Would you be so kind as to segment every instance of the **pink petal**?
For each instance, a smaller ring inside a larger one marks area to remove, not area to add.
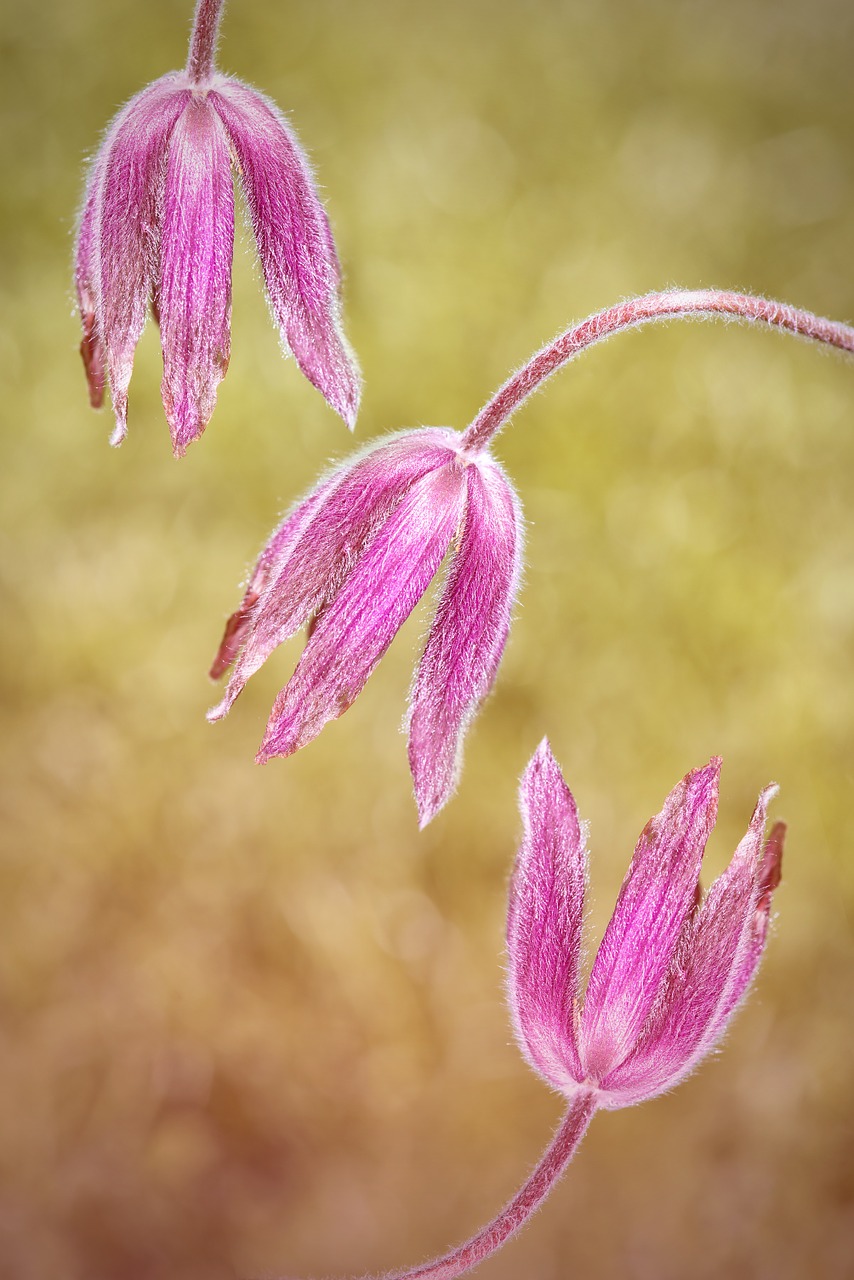
[[[748,920],[745,942],[726,997],[720,1004],[715,1016],[715,1022],[710,1031],[710,1042],[714,1044],[723,1033],[730,1018],[746,996],[762,956],[767,938],[773,894],[781,879],[783,849],[786,831],[785,823],[778,822],[773,827],[763,849],[756,876],[756,891],[752,912]]]
[[[340,716],[352,703],[435,574],[457,528],[463,508],[465,480],[462,466],[457,460],[417,481],[390,515],[357,562],[329,607],[322,612],[291,680],[277,698],[257,760],[262,763],[274,755],[289,755],[312,740],[327,722]]]
[[[221,643],[209,673],[211,679],[219,679],[233,662],[252,629],[259,601],[280,564],[287,559],[306,526],[340,476],[337,470],[296,504],[268,542],[257,562],[247,585],[239,608],[229,617]],[[220,718],[211,712],[208,719]]]
[[[585,999],[582,1027],[587,1071],[601,1081],[632,1049],[656,1000],[670,964],[684,922],[694,902],[703,851],[716,816],[720,759],[714,758],[707,767],[689,773],[670,794],[661,813],[649,822],[640,838],[613,913],[594,962]]]
[[[507,479],[496,465],[469,466],[467,505],[459,548],[450,570],[412,689],[409,723],[409,756],[422,829],[436,814],[455,789],[460,771],[464,735],[479,706],[492,686],[504,648],[520,572],[522,543],[522,523],[519,503]]]
[[[315,497],[323,490],[324,500],[305,510],[308,517],[281,540],[288,522],[269,545],[278,545],[275,567],[264,571],[266,585],[255,606],[244,649],[232,675],[223,701],[208,716],[216,720],[226,713],[246,683],[278,645],[295,633],[322,605],[332,599],[372,536],[417,480],[455,459],[456,432],[437,429],[404,432],[371,448],[340,466],[315,491]]]
[[[87,176],[83,207],[78,229],[75,256],[75,282],[83,331],[80,349],[89,388],[90,403],[93,408],[100,408],[103,403],[106,376],[104,348],[98,330],[96,320],[97,305],[95,284],[97,276],[95,223],[106,153],[106,143],[94,158]]]
[[[94,211],[94,256],[97,266],[97,329],[105,348],[116,426],[110,443],[119,444],[127,430],[127,394],[135,348],[145,322],[147,300],[155,279],[160,236],[167,146],[174,124],[191,97],[179,74],[171,74],[152,84],[129,103],[109,133],[99,183],[99,194]]]
[[[782,841],[782,823],[776,827],[763,852],[763,835],[768,803],[777,790],[771,786],[761,794],[747,831],[725,872],[713,884],[699,912],[686,922],[657,1006],[629,1057],[602,1080],[603,1107],[624,1106],[650,1097],[677,1084],[716,1046],[755,972],[766,938],[771,895],[778,880]]]
[[[201,434],[214,409],[217,388],[228,366],[230,343],[231,276],[234,235],[234,206],[230,158],[226,135],[219,118],[205,100],[191,100],[176,123],[169,142],[161,241],[161,268],[158,303],[164,366],[162,393],[176,456],[183,454],[188,444]]]
[[[520,789],[520,806],[525,827],[511,885],[508,923],[509,999],[518,1041],[529,1062],[551,1085],[565,1092],[584,1079],[578,1044],[579,971],[587,857],[575,803],[548,745],[544,739],[524,774]]]
[[[221,79],[209,97],[227,127],[238,161],[243,189],[248,204],[272,312],[284,343],[293,353],[303,373],[352,429],[358,412],[361,384],[357,364],[340,327],[339,267],[327,218],[318,198],[309,165],[285,118],[272,101],[238,81]]]

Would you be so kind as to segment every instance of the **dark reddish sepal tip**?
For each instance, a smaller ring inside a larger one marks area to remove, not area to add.
[[[232,664],[246,637],[253,609],[258,599],[258,595],[253,595],[236,611],[228,619],[219,648],[209,671],[209,676],[213,681],[221,678]]]
[[[785,823],[779,821],[773,827],[769,835],[764,848],[759,874],[759,893],[761,902],[767,902],[781,881],[784,840],[787,828]]]
[[[79,349],[83,362],[87,380],[91,407],[98,409],[103,405],[105,386],[105,372],[102,347],[94,331],[94,317],[84,319],[84,332]]]

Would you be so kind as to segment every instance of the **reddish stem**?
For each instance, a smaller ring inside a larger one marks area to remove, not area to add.
[[[224,0],[197,0],[188,55],[187,70],[194,85],[199,85],[210,78],[214,70],[214,62],[220,22]]]
[[[672,290],[629,300],[595,314],[566,331],[537,353],[498,390],[465,431],[461,446],[469,453],[478,453],[504,425],[520,404],[560,367],[588,347],[622,330],[655,321],[683,317],[709,318],[718,316],[771,325],[854,354],[854,328],[828,320],[784,304],[752,296],[716,290],[685,291]]]
[[[545,1153],[523,1185],[494,1219],[467,1241],[438,1258],[410,1269],[385,1274],[381,1280],[449,1280],[462,1275],[494,1253],[521,1228],[546,1198],[561,1176],[583,1138],[596,1109],[594,1094],[585,1092],[576,1095]]]

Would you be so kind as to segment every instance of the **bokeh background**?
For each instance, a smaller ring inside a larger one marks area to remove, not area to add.
[[[223,725],[203,720],[215,694],[204,674],[243,575],[280,511],[352,445],[334,414],[277,351],[245,228],[236,257],[233,358],[209,431],[180,464],[172,459],[159,397],[159,349],[151,326],[138,349],[127,444],[109,450],[110,415],[88,410],[70,290],[70,254],[83,160],[120,102],[184,58],[191,0],[48,0],[5,9],[2,34],[2,600],[2,862],[0,866],[0,1274],[19,1280],[216,1280],[257,1274],[338,1275],[414,1263],[465,1237],[499,1208],[546,1144],[562,1105],[525,1067],[511,1037],[502,991],[506,883],[518,833],[515,780],[546,731],[593,832],[591,939],[604,924],[638,832],[682,773],[719,751],[725,758],[721,812],[707,874],[721,870],[763,784],[776,778],[790,835],[777,925],[756,991],[719,1056],[669,1098],[597,1119],[570,1173],[531,1228],[482,1269],[483,1278],[849,1277],[854,1271],[854,1105],[852,1101],[854,650],[854,365],[770,332],[684,323],[618,337],[561,373],[501,438],[496,450],[518,484],[529,523],[527,580],[496,690],[472,732],[458,798],[419,836],[399,728],[411,668],[430,609],[418,610],[352,710],[296,758],[259,769],[252,761],[274,695],[297,659],[298,641],[273,656]],[[346,272],[345,321],[367,377],[358,439],[421,423],[463,426],[507,373],[560,328],[619,297],[670,284],[751,288],[842,319],[854,320],[854,135],[851,82],[854,11],[844,0],[521,1],[231,0],[219,63],[271,94],[292,117],[322,183]]]

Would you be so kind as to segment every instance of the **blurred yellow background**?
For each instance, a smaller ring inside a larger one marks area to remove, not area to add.
[[[159,346],[151,325],[138,349],[126,446],[109,450],[110,416],[89,411],[70,294],[72,232],[84,161],[119,103],[185,58],[191,0],[47,0],[6,8],[2,41],[2,586],[4,590],[0,972],[0,1274],[19,1280],[213,1280],[257,1274],[339,1275],[414,1263],[465,1237],[499,1208],[545,1146],[562,1106],[526,1068],[512,1041],[502,992],[505,887],[517,840],[516,779],[546,732],[592,830],[593,930],[602,929],[639,830],[683,772],[719,751],[725,758],[721,811],[708,873],[724,866],[764,782],[783,785],[773,813],[791,824],[778,922],[756,990],[719,1056],[670,1097],[597,1120],[568,1175],[532,1227],[480,1271],[485,1280],[849,1277],[854,1271],[854,1106],[852,1100],[854,709],[854,364],[783,336],[722,325],[677,324],[618,337],[561,373],[497,442],[529,519],[527,580],[496,690],[471,734],[461,792],[425,833],[418,835],[399,721],[427,608],[410,622],[352,710],[294,760],[252,763],[273,698],[300,652],[296,641],[271,659],[223,725],[204,723],[216,693],[204,675],[244,573],[280,512],[352,443],[321,398],[277,352],[245,227],[236,257],[232,364],[206,437],[175,463],[159,399]],[[290,116],[318,171],[346,272],[345,319],[367,380],[357,440],[415,424],[464,425],[503,377],[560,328],[619,297],[667,285],[741,287],[854,321],[854,9],[842,0],[602,0],[598,3],[372,0],[232,0],[224,20],[220,65],[270,94]]]

